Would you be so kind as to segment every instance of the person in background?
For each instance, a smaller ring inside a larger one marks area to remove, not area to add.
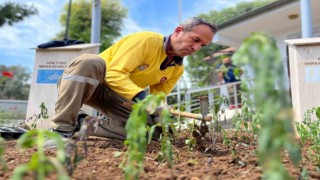
[[[236,70],[240,70],[232,63],[231,57],[224,57],[222,60],[222,64],[218,65],[217,69],[218,73],[218,83],[216,84],[220,85],[224,83],[232,83],[241,81],[240,77],[239,76],[241,75],[241,71],[237,71],[240,73],[236,74],[235,72]],[[237,107],[241,107],[241,101],[240,84],[235,84],[237,85],[228,85],[227,88],[229,96],[229,108],[232,109],[236,107]],[[236,106],[235,102],[235,98],[237,98],[238,103],[237,106]],[[235,90],[234,88],[235,86]]]
[[[194,17],[187,20],[175,28],[171,35],[166,36],[153,32],[140,32],[129,35],[123,38],[98,55],[90,54],[84,54],[74,59],[66,68],[58,83],[58,98],[55,109],[55,115],[51,120],[51,130],[66,138],[72,137],[74,133],[80,129],[81,125],[81,120],[86,115],[78,112],[83,104],[89,105],[109,118],[103,121],[97,128],[93,135],[103,137],[125,140],[126,138],[125,125],[132,110],[131,105],[136,102],[145,98],[148,93],[153,94],[164,93],[168,95],[184,72],[183,57],[193,54],[203,47],[211,43],[217,29],[215,25],[197,17]],[[150,126],[156,123],[150,115],[147,121]],[[150,92],[146,92],[147,86]],[[156,136],[159,136],[161,132],[158,132]]]

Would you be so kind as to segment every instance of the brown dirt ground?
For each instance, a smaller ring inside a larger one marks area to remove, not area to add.
[[[199,146],[192,151],[188,150],[188,146],[184,144],[188,135],[185,133],[180,133],[173,143],[173,148],[175,153],[173,169],[168,168],[167,163],[160,163],[154,160],[160,148],[160,143],[154,142],[148,145],[147,152],[145,157],[144,168],[140,175],[140,179],[176,179],[183,180],[188,179],[193,180],[204,179],[221,179],[225,180],[232,179],[244,179],[248,180],[261,179],[262,172],[261,168],[258,164],[255,154],[256,144],[252,137],[245,134],[237,136],[229,132],[232,143],[232,148],[222,144],[222,138],[218,138],[214,147],[208,138],[204,138],[202,142],[203,146]],[[80,163],[73,174],[71,179],[88,180],[93,180],[110,179],[115,180],[124,178],[123,170],[119,166],[123,159],[123,155],[119,157],[115,157],[115,152],[125,152],[126,148],[121,141],[111,139],[90,137],[88,140],[88,155]],[[30,156],[36,150],[34,149],[21,152],[16,149],[16,140],[7,140],[7,145],[3,156],[8,166],[8,172],[3,172],[0,165],[0,179],[10,179],[13,173],[15,167],[28,161]],[[291,176],[295,179],[299,179],[302,167],[306,167],[309,172],[310,179],[320,179],[320,174],[312,164],[306,157],[306,147],[303,148],[303,158],[298,168],[290,162],[288,155],[284,152],[283,161]],[[54,154],[54,151],[46,151],[47,155]],[[49,179],[56,179],[56,175],[52,175]]]

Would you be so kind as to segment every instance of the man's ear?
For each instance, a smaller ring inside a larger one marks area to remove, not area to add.
[[[185,30],[183,28],[182,26],[179,26],[175,28],[173,35],[176,36]]]

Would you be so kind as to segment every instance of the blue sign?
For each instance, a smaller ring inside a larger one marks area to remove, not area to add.
[[[38,70],[37,83],[50,84],[56,84],[63,73],[64,70]]]
[[[320,66],[314,66],[310,67],[305,67],[305,82],[308,83],[320,83]]]

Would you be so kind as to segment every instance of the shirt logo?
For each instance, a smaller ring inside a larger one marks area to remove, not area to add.
[[[149,66],[148,64],[143,64],[139,66],[138,65],[138,69],[140,69],[142,71],[146,70]]]
[[[163,77],[160,79],[160,83],[162,83],[167,80],[167,77]]]

